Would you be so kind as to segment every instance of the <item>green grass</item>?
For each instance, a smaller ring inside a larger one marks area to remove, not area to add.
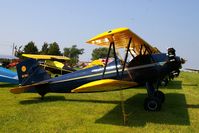
[[[125,108],[127,115],[127,121],[126,125],[123,125],[123,119],[121,109],[121,102],[120,91],[102,93],[82,94],[59,94],[51,93],[47,94],[44,100],[40,100],[40,96],[36,94],[23,94],[15,95],[10,93],[8,90],[14,86],[0,84],[0,132],[68,132],[66,133],[74,132],[84,132],[99,133],[103,132],[107,133],[114,132],[157,132],[197,132],[199,131],[199,74],[183,72],[180,77],[171,82],[168,87],[160,89],[165,93],[166,99],[165,103],[164,103],[160,112],[146,112],[143,108],[143,102],[146,95],[146,89],[143,87],[123,91],[125,102]]]

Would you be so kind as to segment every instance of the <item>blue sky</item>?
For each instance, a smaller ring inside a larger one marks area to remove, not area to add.
[[[121,0],[42,0],[0,0],[0,54],[11,54],[12,44],[20,45],[24,45],[33,40],[40,49],[44,42],[49,42],[57,41],[62,51],[64,47],[70,47],[75,44],[80,48],[84,48],[85,52],[79,59],[86,61],[90,60],[92,50],[97,47],[86,44],[85,42],[92,37],[102,32],[119,27],[128,27],[152,45],[157,47],[164,53],[168,47],[174,47],[179,55],[188,60],[184,67],[199,68],[199,23],[199,0]]]

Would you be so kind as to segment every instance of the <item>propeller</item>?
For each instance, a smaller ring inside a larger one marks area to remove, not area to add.
[[[169,76],[172,80],[174,77],[178,77],[180,72],[181,67],[182,69],[182,63],[183,65],[186,61],[185,59],[181,58],[178,56],[176,56],[176,50],[173,48],[168,48],[168,51],[167,51],[170,67],[169,67],[171,72],[170,72]]]

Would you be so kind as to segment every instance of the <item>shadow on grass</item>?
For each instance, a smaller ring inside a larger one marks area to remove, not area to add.
[[[23,105],[28,104],[35,104],[49,102],[63,101],[76,102],[86,102],[95,103],[99,103],[114,104],[119,104],[120,102],[121,101],[111,100],[113,101],[109,100],[97,100],[81,99],[67,99],[63,96],[45,96],[43,100],[41,98],[37,97],[34,97],[36,98],[26,100],[20,101],[20,104],[25,104]]]
[[[162,88],[165,89],[163,88],[168,89],[182,89],[182,81],[178,81],[172,80],[173,81],[169,81],[168,86]]]
[[[128,116],[127,117],[127,122],[126,126],[133,127],[131,126],[138,127],[144,126],[148,123],[162,124],[177,125],[190,125],[190,122],[188,113],[187,108],[199,108],[199,105],[186,104],[186,102],[184,94],[169,93],[165,95],[166,99],[165,103],[162,104],[162,110],[159,112],[146,112],[143,107],[143,102],[145,98],[148,95],[144,94],[138,94],[130,98],[125,101],[125,111]],[[43,101],[38,97],[33,98],[28,100],[20,101],[20,104],[28,105],[29,104],[36,104],[48,102],[64,101],[75,102],[84,102],[97,103],[101,103],[116,104],[115,108],[108,112],[103,116],[95,121],[96,123],[107,124],[123,126],[123,119],[122,114],[121,105],[120,101],[114,100],[116,101],[104,100],[100,100],[78,99],[67,99],[63,96],[46,96]]]
[[[0,88],[6,88],[11,87],[9,88],[14,87],[18,86],[18,85],[6,83],[0,83]]]
[[[45,96],[44,99],[41,99],[41,97],[34,97],[36,98],[26,100],[20,101],[20,104],[25,104],[23,105],[28,104],[36,104],[48,102],[64,101],[65,101],[65,97],[63,96]]]
[[[199,104],[194,105],[192,104],[187,104],[187,108],[199,108]]]
[[[198,84],[190,84],[192,83],[188,84],[187,83],[185,84],[181,84],[184,86],[198,86]]]
[[[158,112],[146,112],[143,108],[143,104],[144,98],[147,96],[144,94],[138,94],[128,99],[125,103],[125,111],[127,115],[127,121],[126,126],[133,126],[137,127],[144,126],[148,123],[164,124],[175,125],[190,125],[186,102],[185,99],[185,95],[181,94],[170,93],[165,95],[166,99],[165,103],[163,103],[162,108],[162,110]],[[96,123],[108,124],[115,125],[119,125],[123,126],[123,118],[121,110],[121,106],[119,103],[115,108],[106,114],[101,118],[97,120],[96,119]],[[194,107],[196,107],[195,106],[191,106]]]
[[[96,103],[100,103],[113,104],[118,104],[122,102],[115,100],[94,100],[80,99],[65,99],[66,101],[77,102],[85,102]]]

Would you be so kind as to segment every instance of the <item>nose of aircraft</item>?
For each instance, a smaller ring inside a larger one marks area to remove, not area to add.
[[[182,69],[182,64],[186,63],[185,62],[185,59],[181,58],[178,56],[176,56],[176,53],[174,52],[176,52],[174,48],[168,48],[168,56],[170,67],[171,75],[169,76],[173,77],[173,78],[178,76],[180,72],[181,67]]]

